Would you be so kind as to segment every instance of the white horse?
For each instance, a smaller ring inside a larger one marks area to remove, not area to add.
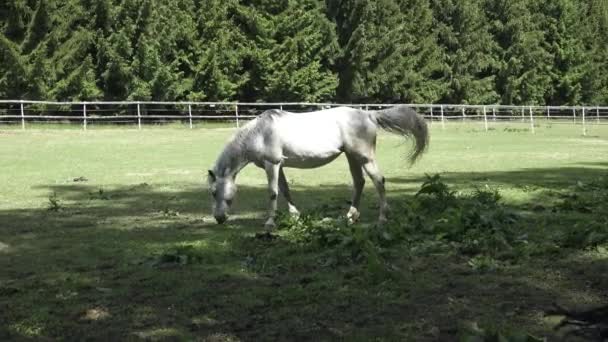
[[[239,129],[223,150],[213,168],[208,171],[209,188],[214,200],[213,213],[216,220],[220,224],[226,221],[228,212],[237,189],[235,181],[237,174],[250,162],[266,171],[270,200],[267,220],[265,226],[272,229],[275,225],[278,191],[280,190],[287,202],[290,214],[295,215],[299,213],[291,198],[283,167],[306,168],[316,168],[331,162],[343,153],[346,155],[353,181],[353,192],[351,206],[347,213],[348,222],[354,222],[360,217],[359,208],[361,196],[365,181],[363,171],[371,178],[379,195],[380,207],[379,222],[386,222],[388,206],[385,195],[384,179],[377,165],[375,152],[377,131],[379,127],[390,132],[414,139],[415,147],[409,158],[412,163],[425,151],[429,140],[427,126],[423,118],[406,106],[399,106],[377,111],[367,111],[346,107],[341,107],[306,113],[294,113],[278,110],[269,110]]]

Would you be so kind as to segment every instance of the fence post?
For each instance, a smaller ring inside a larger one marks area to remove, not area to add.
[[[547,115],[548,121],[550,118],[550,108],[551,107],[547,106]]]
[[[525,108],[522,106],[521,111],[522,122],[525,122],[524,113]]]
[[[444,108],[442,104],[440,107],[441,119],[442,128],[443,130],[445,129],[444,112]]]
[[[600,117],[599,106],[597,106],[596,109],[596,114],[597,122],[599,125],[600,121]]]
[[[535,134],[534,120],[532,108],[530,105],[529,109],[531,130],[532,133]]]
[[[486,106],[483,106],[484,123],[485,127],[485,131],[488,131],[488,126],[487,115],[487,111]]]
[[[141,130],[141,114],[140,107],[140,103],[138,100],[137,105],[137,109],[138,125],[138,129]]]
[[[86,102],[84,102],[83,105],[83,128],[86,132],[87,128],[87,113]]]
[[[191,130],[193,127],[192,111],[191,107],[191,103],[189,103],[188,106],[189,120],[189,124]]]
[[[572,109],[573,113],[573,122],[576,123],[576,108],[574,108]]]
[[[493,121],[496,121],[496,107],[493,107],[492,111],[493,117]]]
[[[583,136],[586,136],[587,134],[586,128],[585,111],[586,111],[584,106],[583,105],[582,112],[582,120],[583,132]]]
[[[433,105],[431,105],[430,107],[430,111],[431,121],[430,119],[431,126],[433,123],[434,118],[433,113],[434,115],[433,110]]]
[[[462,120],[464,124],[466,117],[465,111],[465,107],[463,107],[461,108],[462,114]]]
[[[239,128],[239,119],[238,104],[235,104],[235,109],[236,123],[236,127]]]
[[[24,106],[23,101],[22,99],[20,105],[20,109],[22,124],[22,130],[25,130],[25,123],[24,110]]]

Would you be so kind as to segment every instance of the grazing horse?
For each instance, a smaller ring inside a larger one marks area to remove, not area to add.
[[[280,110],[268,110],[239,129],[221,153],[214,166],[208,173],[209,189],[214,199],[213,213],[216,220],[220,224],[226,221],[228,212],[237,189],[235,181],[237,175],[247,164],[252,163],[266,171],[270,200],[266,228],[274,228],[278,193],[280,191],[286,200],[290,214],[297,215],[298,211],[290,195],[288,184],[282,167],[305,168],[316,168],[334,161],[342,152],[346,155],[353,181],[353,192],[351,205],[347,213],[348,220],[352,223],[360,217],[359,208],[361,196],[365,181],[364,172],[371,178],[379,195],[380,207],[379,219],[380,223],[386,222],[388,206],[385,195],[385,179],[380,172],[376,160],[376,140],[378,128],[413,139],[416,145],[409,157],[412,163],[424,152],[428,145],[429,139],[427,126],[423,118],[410,108],[405,106],[396,106],[385,110],[369,111],[347,107],[339,107],[325,110],[303,113],[292,113]]]

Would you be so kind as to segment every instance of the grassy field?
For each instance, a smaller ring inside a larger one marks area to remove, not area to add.
[[[389,225],[376,228],[377,198],[370,181],[366,184],[361,223],[348,227],[339,219],[348,207],[350,176],[344,158],[318,170],[286,170],[296,202],[304,214],[299,222],[284,218],[278,230],[268,235],[262,228],[267,196],[263,171],[248,166],[238,178],[239,193],[229,225],[217,226],[212,219],[204,176],[233,130],[225,128],[188,130],[182,127],[89,130],[34,128],[0,130],[0,340],[198,340],[221,341],[307,340],[452,340],[456,337],[525,334],[556,339],[566,331],[553,329],[562,317],[545,314],[556,303],[575,311],[608,304],[608,126],[592,126],[584,138],[579,126],[541,124],[532,135],[526,126],[492,124],[488,133],[481,124],[432,125],[430,148],[420,162],[409,169],[403,156],[408,146],[394,136],[380,135],[378,159],[386,178],[392,213]],[[595,331],[582,331],[591,340]],[[441,176],[430,180],[424,174]]]

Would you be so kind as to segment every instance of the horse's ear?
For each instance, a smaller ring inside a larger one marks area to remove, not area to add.
[[[215,181],[216,179],[216,177],[213,171],[212,170],[208,170],[208,176],[210,180]]]

